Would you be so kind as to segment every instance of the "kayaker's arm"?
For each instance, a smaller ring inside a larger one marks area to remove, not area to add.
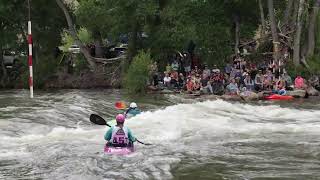
[[[112,128],[109,128],[109,129],[105,134],[104,138],[106,141],[110,141],[112,136]]]
[[[135,142],[136,140],[136,139],[133,135],[130,129],[128,129],[128,137],[131,142]]]

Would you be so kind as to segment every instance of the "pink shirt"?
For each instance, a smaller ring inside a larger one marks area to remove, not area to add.
[[[304,79],[301,77],[297,77],[295,80],[295,88],[303,88],[304,84]]]

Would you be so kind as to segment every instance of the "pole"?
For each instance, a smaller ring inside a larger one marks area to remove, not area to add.
[[[28,44],[29,54],[28,58],[29,72],[29,82],[30,94],[30,98],[33,98],[33,69],[32,52],[32,38],[31,25],[31,21],[30,4],[30,0],[28,0]]]

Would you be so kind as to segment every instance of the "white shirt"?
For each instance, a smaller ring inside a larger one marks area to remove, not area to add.
[[[164,82],[166,83],[167,82],[171,82],[171,77],[164,77]]]

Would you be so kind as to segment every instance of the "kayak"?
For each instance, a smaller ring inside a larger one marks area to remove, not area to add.
[[[134,146],[126,147],[113,147],[109,146],[106,144],[104,148],[104,152],[105,154],[114,155],[126,155],[130,154],[134,152]]]
[[[274,94],[269,96],[263,97],[267,100],[290,100],[294,98],[293,96],[282,95]]]

